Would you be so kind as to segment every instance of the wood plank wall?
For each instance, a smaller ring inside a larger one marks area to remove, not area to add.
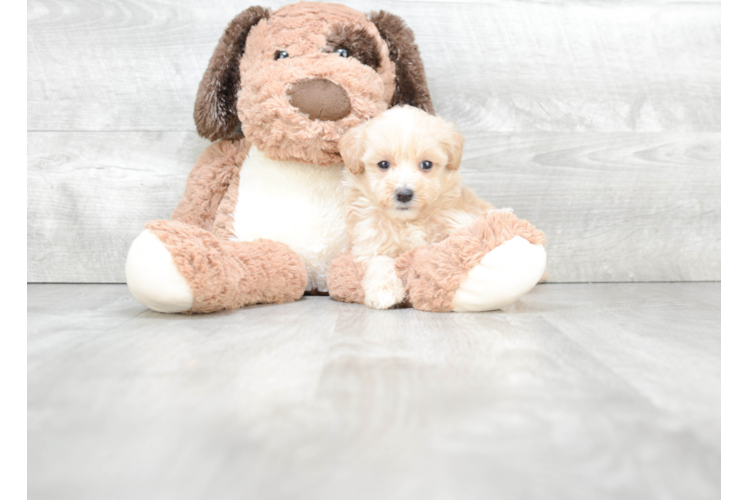
[[[553,282],[720,280],[720,2],[712,1],[497,0],[493,2],[387,1],[342,1],[362,11],[384,9],[401,16],[417,35],[437,113],[456,122],[467,138],[463,173],[466,183],[498,207],[510,207],[545,231],[548,237],[548,271]],[[32,0],[28,1],[28,281],[33,282],[123,282],[126,251],[146,221],[168,217],[182,194],[187,173],[207,142],[196,135],[191,114],[197,87],[217,40],[232,17],[251,4],[238,1]],[[263,2],[276,8],[285,2]]]

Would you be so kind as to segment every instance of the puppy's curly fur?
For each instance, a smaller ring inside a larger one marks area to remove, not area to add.
[[[353,259],[363,266],[364,303],[372,308],[385,309],[401,303],[405,298],[405,291],[395,269],[395,259],[402,254],[416,248],[441,242],[456,230],[470,224],[483,213],[492,209],[492,205],[482,200],[470,189],[462,185],[459,172],[464,140],[451,123],[411,106],[399,106],[391,109],[345,134],[340,143],[340,150],[348,170],[345,180],[348,207],[347,223]]]

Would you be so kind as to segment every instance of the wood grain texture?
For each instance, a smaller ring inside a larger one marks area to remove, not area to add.
[[[525,134],[467,133],[465,158],[462,166],[465,183],[498,207],[510,207],[545,231],[548,238],[548,271],[555,282],[720,280],[720,134],[705,133]],[[146,221],[168,218],[179,199],[192,164],[207,143],[191,132],[35,133],[28,134],[28,279],[32,282],[123,282],[126,251]]]
[[[346,4],[363,11],[385,9],[403,17],[414,31],[422,53],[436,110],[471,131],[643,132],[666,131],[675,132],[720,131],[720,2],[609,2],[587,1],[522,2],[502,0],[488,3],[472,2],[351,1]],[[232,17],[249,5],[246,1],[205,2],[196,0],[182,2],[130,0],[32,0],[28,2],[28,130],[148,130],[193,131],[192,110],[197,87],[218,38]],[[264,3],[274,8],[288,2],[270,1]]]
[[[434,314],[410,310],[377,311],[316,296],[280,306],[258,306],[206,316],[163,315],[146,310],[130,297],[124,285],[30,285],[28,291],[28,491],[32,499],[169,498],[184,500],[211,498],[400,499],[676,499],[680,500],[720,498],[720,284],[652,284],[541,285],[503,313]]]
[[[455,121],[467,138],[464,174],[467,183],[496,206],[509,207],[547,232],[551,280],[559,282],[598,281],[720,280],[720,2],[562,0],[545,2],[499,2],[355,1],[346,3],[360,10],[385,9],[402,16],[417,34],[437,112]],[[249,5],[235,0],[218,3],[127,0],[33,0],[28,3],[28,280],[34,282],[123,282],[125,252],[145,221],[169,217],[181,194],[188,171],[207,142],[195,137],[192,112],[197,86],[221,32],[232,17]],[[267,2],[274,9],[286,2]]]
[[[210,142],[198,137],[196,133],[142,132],[32,133],[28,134],[27,201],[27,256],[28,282],[124,282],[124,263],[129,246],[148,220],[168,219],[181,197],[188,174],[197,157]]]

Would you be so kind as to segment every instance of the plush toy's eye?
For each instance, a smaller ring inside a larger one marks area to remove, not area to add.
[[[349,52],[347,49],[343,48],[338,48],[336,51],[340,56],[345,58],[349,57]]]
[[[385,161],[381,161],[377,164],[380,169],[385,170],[389,168],[390,166],[389,162]]]
[[[429,170],[431,169],[433,165],[431,161],[426,160],[426,161],[421,162],[420,167],[423,170]]]
[[[287,58],[289,57],[289,54],[285,51],[277,51],[275,54],[274,58],[275,60]]]

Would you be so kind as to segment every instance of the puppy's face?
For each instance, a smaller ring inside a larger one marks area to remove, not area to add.
[[[436,208],[448,198],[460,195],[458,170],[463,148],[463,138],[449,122],[409,106],[392,108],[363,125],[350,131],[343,136],[340,145],[341,154],[352,176],[352,180],[374,205],[385,211],[390,217],[405,220],[414,220],[428,208]]]

